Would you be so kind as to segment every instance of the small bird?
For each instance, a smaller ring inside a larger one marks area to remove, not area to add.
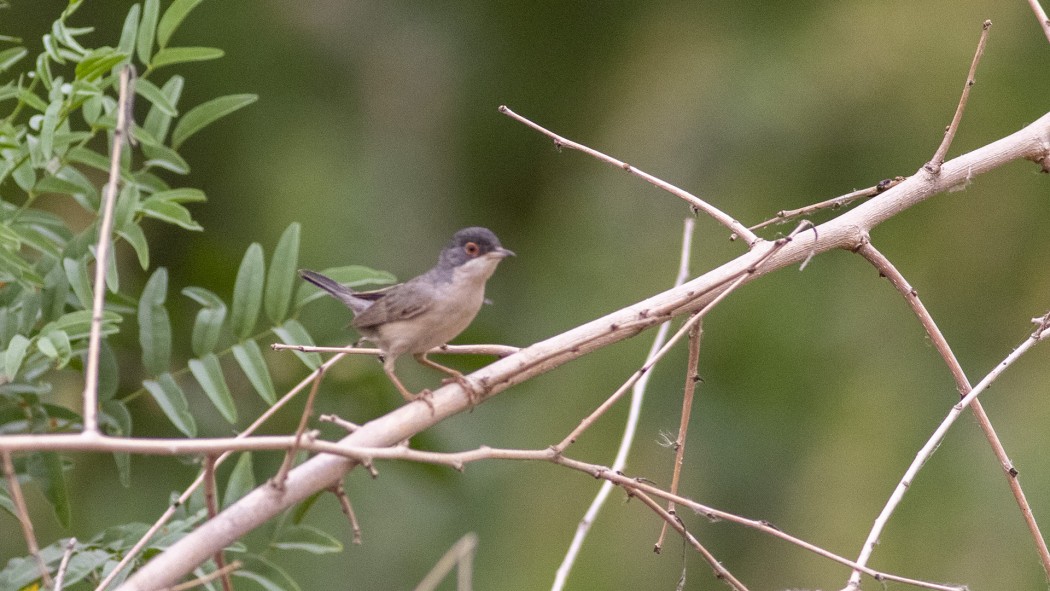
[[[501,260],[516,253],[503,247],[495,234],[484,227],[470,227],[457,231],[440,254],[437,265],[425,273],[403,283],[378,290],[363,292],[353,290],[324,275],[304,269],[299,271],[300,277],[322,289],[341,301],[352,311],[354,318],[351,324],[365,339],[375,344],[382,352],[384,370],[407,402],[429,394],[428,389],[418,395],[410,393],[395,374],[395,362],[399,356],[409,352],[420,363],[445,372],[462,385],[471,398],[476,394],[461,372],[429,360],[426,356],[427,351],[444,344],[462,332],[474,319],[484,301],[485,284]]]

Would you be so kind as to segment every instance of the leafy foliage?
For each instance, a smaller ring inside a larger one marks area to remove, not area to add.
[[[178,185],[177,179],[190,171],[190,161],[179,152],[196,133],[257,100],[250,93],[217,97],[191,107],[179,104],[187,81],[179,74],[162,75],[179,64],[222,57],[218,48],[171,46],[175,33],[201,0],[173,0],[165,9],[159,0],[146,0],[129,8],[116,45],[89,46],[90,27],[75,27],[70,22],[83,0],[72,0],[42,39],[44,51],[30,61],[28,48],[15,46],[0,51],[0,152],[0,434],[74,432],[81,428],[82,416],[60,404],[53,385],[57,372],[70,367],[80,370],[88,345],[94,289],[93,279],[105,187],[98,185],[108,172],[117,119],[119,72],[135,64],[141,73],[134,84],[135,95],[149,105],[144,119],[130,126],[131,143],[120,163],[120,188],[114,212],[111,247],[125,243],[148,278],[138,293],[127,290],[142,280],[121,281],[122,268],[110,258],[106,267],[99,395],[100,427],[109,435],[130,436],[133,427],[128,405],[133,399],[151,400],[178,431],[192,438],[199,430],[186,393],[198,387],[224,420],[234,425],[238,419],[236,399],[228,384],[227,371],[240,371],[262,399],[271,405],[278,396],[259,342],[270,333],[257,330],[261,315],[278,338],[309,343],[309,335],[293,317],[310,298],[294,294],[301,227],[293,222],[280,237],[268,270],[262,245],[251,244],[237,272],[229,302],[203,287],[184,287],[180,293],[201,306],[192,325],[191,354],[176,351],[169,311],[169,274],[165,268],[151,268],[149,228],[156,221],[194,232],[205,230],[194,220],[190,206],[207,198],[200,189]],[[145,533],[146,525],[128,524],[108,529],[78,547],[66,576],[66,585],[97,578]],[[70,526],[73,513],[65,478],[70,461],[54,452],[21,454],[15,463],[17,477],[37,483],[62,525]],[[322,533],[295,525],[274,546],[319,552],[337,551],[339,543]],[[121,367],[105,338],[127,330],[129,317],[138,331],[140,367]],[[40,575],[32,558],[18,558],[0,570],[0,589],[34,587]],[[226,504],[255,486],[250,455],[243,454],[226,486]],[[181,508],[182,515],[149,544],[158,553],[204,516]],[[279,569],[258,558],[259,568],[239,575],[278,589],[288,587]],[[48,567],[56,569],[66,541],[47,546],[41,554]],[[121,372],[145,377],[133,392],[120,392]],[[122,483],[130,483],[130,464],[126,455],[115,455]],[[389,280],[387,275],[364,269],[359,279]],[[7,494],[0,488],[0,510],[15,511]],[[299,355],[312,368],[321,362],[316,353]],[[74,203],[75,219],[63,202]],[[2,36],[0,43],[11,43],[15,38]]]

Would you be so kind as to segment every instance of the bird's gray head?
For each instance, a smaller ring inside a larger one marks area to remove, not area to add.
[[[485,259],[497,261],[508,256],[514,256],[513,251],[503,248],[498,238],[492,231],[482,227],[470,227],[458,231],[442,251],[439,260],[439,267],[449,269],[461,266],[471,261],[479,259]]]

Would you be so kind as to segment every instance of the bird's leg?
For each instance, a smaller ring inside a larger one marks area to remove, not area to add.
[[[414,354],[415,359],[421,364],[427,366],[452,376],[450,378],[443,380],[443,383],[449,383],[454,381],[460,385],[465,391],[472,406],[474,406],[479,398],[481,393],[477,391],[474,385],[460,372],[454,369],[442,365],[427,358],[426,353]]]
[[[418,394],[413,394],[407,389],[396,375],[394,371],[395,368],[394,359],[388,358],[383,365],[384,371],[388,377],[408,403],[417,400],[421,400],[429,406],[433,414],[434,408],[430,395],[430,391],[425,389]]]

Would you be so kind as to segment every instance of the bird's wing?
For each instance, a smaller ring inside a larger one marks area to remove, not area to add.
[[[431,292],[432,288],[417,281],[409,281],[405,283],[374,292],[369,292],[375,301],[371,306],[356,316],[352,324],[358,328],[367,328],[385,323],[411,319],[424,313],[432,306],[433,296]],[[355,293],[360,298],[362,293]]]
[[[374,290],[364,291],[355,291],[354,295],[359,298],[374,302],[386,296],[391,290],[395,290],[403,286],[403,284],[397,284]]]

